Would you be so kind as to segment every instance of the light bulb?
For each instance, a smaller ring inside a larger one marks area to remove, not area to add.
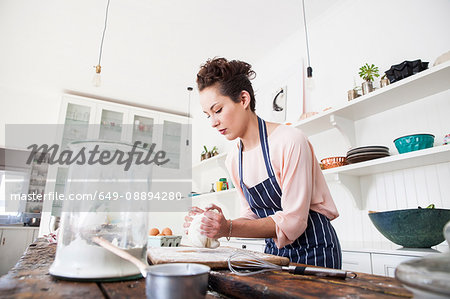
[[[306,84],[306,88],[309,90],[313,90],[315,87],[315,83],[312,74],[312,67],[308,66],[307,69],[307,76],[305,84]]]
[[[96,71],[94,75],[92,80],[92,84],[96,87],[102,86],[101,85],[101,67],[102,66],[98,65],[94,68],[96,68]]]

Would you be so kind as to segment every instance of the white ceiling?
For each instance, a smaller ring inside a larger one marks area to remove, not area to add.
[[[96,94],[108,97],[122,99],[174,112],[186,113],[187,86],[195,86],[195,76],[199,67],[206,59],[216,56],[245,60],[254,65],[284,40],[299,30],[303,32],[301,0],[264,1],[256,0],[199,0],[193,1],[179,0],[141,1],[143,0],[123,1],[111,0],[109,11],[108,27],[105,37],[102,60],[104,89],[92,90]],[[331,0],[312,1],[306,0],[306,7],[308,22],[312,21],[330,5]],[[99,15],[98,21],[103,27],[105,0],[101,6],[98,2],[95,9]],[[113,86],[108,84],[108,80],[115,82]]]
[[[22,90],[25,85],[30,92],[46,94],[50,92],[57,94],[67,91],[99,98],[105,98],[182,114],[187,112],[187,86],[195,86],[195,78],[200,65],[208,59],[217,56],[243,60],[255,65],[292,34],[303,32],[303,24],[301,0],[146,0],[111,0],[109,9],[108,24],[104,40],[102,60],[102,85],[99,89],[92,86],[91,81],[97,62],[104,21],[107,0],[73,0],[67,1],[45,0],[38,1],[18,0],[0,0],[0,36],[5,47],[0,47],[0,84],[9,88]],[[305,0],[308,23],[312,22],[327,9],[339,1],[327,0]]]

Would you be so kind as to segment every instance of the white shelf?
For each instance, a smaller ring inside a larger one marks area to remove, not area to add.
[[[310,136],[336,127],[332,118],[344,119],[353,122],[388,110],[450,89],[450,61],[449,61],[399,81],[339,106],[293,124],[296,127],[300,129],[308,136]]]
[[[236,194],[236,188],[232,188],[232,189],[216,192],[212,192],[199,195],[195,196],[192,197],[192,200],[195,204],[195,201],[208,199],[224,197]]]
[[[222,153],[218,155],[207,159],[202,161],[201,162],[194,165],[193,165],[192,169],[197,171],[198,170],[202,168],[208,168],[213,167],[215,163],[220,163],[224,164],[225,158],[226,160],[227,153]]]
[[[399,170],[436,164],[450,162],[450,145],[444,145],[427,149],[401,154],[391,156],[343,166],[325,170],[324,169],[323,173],[327,181],[334,181],[343,184],[352,194],[358,208],[364,209],[361,193],[360,184],[360,177],[362,176]]]
[[[398,170],[423,166],[447,162],[450,162],[450,145],[443,145],[421,150],[386,157],[348,165],[324,170],[323,173],[327,178],[334,174],[343,174],[355,176],[361,176],[370,175]]]

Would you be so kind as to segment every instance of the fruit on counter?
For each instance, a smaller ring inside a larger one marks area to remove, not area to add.
[[[159,229],[155,228],[151,228],[149,231],[149,235],[151,236],[155,236],[159,234],[160,233]]]
[[[171,229],[167,227],[163,229],[161,233],[167,236],[171,236],[173,234]]]
[[[160,233],[160,234],[155,235],[157,236],[166,236],[164,234]]]

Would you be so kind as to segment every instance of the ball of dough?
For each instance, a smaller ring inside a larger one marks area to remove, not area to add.
[[[203,219],[203,214],[198,214],[194,216],[192,221],[189,227],[188,233],[188,237],[191,242],[193,246],[197,247],[208,248],[216,248],[220,246],[220,242],[216,239],[209,238],[206,236],[201,234],[201,228],[200,230],[201,222],[202,217]]]
[[[158,229],[156,228],[151,228],[149,231],[149,235],[151,236],[155,236],[159,234],[160,233]]]
[[[173,234],[171,229],[167,227],[163,229],[161,233],[167,236],[171,236]]]

